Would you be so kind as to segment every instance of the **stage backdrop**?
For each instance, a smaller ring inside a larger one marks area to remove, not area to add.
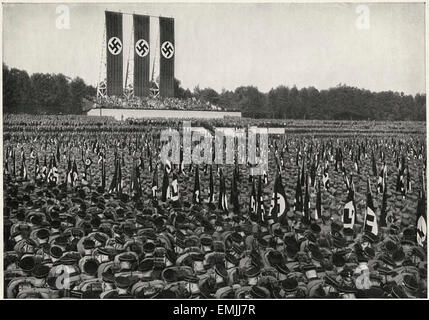
[[[122,95],[123,91],[123,45],[122,22],[122,14],[120,13],[105,11],[106,25],[106,42],[107,64],[107,93],[109,96],[114,95]]]
[[[134,34],[134,94],[140,97],[144,96],[148,96],[150,92],[150,37],[150,17],[143,15],[139,15],[133,14]]]
[[[169,18],[159,17],[160,31],[160,95],[163,97],[174,97],[174,66],[175,52],[174,29],[174,18]]]

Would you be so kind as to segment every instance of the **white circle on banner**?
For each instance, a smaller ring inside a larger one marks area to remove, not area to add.
[[[167,59],[170,59],[174,54],[175,49],[174,48],[173,44],[169,41],[166,41],[162,43],[161,48],[161,52],[163,56]]]
[[[417,222],[417,241],[419,245],[423,246],[425,239],[426,241],[427,227],[426,222],[423,216],[420,216]]]
[[[136,42],[135,46],[135,50],[137,54],[141,57],[144,57],[148,55],[149,51],[149,46],[148,42],[144,39],[140,39]]]
[[[108,49],[111,54],[116,55],[120,54],[122,51],[122,44],[121,40],[117,37],[111,37],[108,42]]]

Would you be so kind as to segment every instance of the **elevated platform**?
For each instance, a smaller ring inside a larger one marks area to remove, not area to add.
[[[128,118],[133,118],[137,119],[142,118],[181,118],[183,119],[188,118],[211,119],[221,119],[227,117],[241,117],[241,112],[215,111],[203,111],[181,110],[153,109],[136,109],[116,108],[118,109],[110,108],[95,108],[87,111],[87,116],[109,116],[113,117],[118,120],[124,120]]]

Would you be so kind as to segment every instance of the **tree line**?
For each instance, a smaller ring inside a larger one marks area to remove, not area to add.
[[[53,114],[81,114],[86,104],[92,104],[87,98],[96,96],[96,90],[93,86],[85,84],[84,80],[78,77],[72,79],[62,74],[35,73],[30,76],[26,71],[14,68],[10,68],[3,63],[3,113]]]
[[[193,91],[182,88],[179,80],[175,79],[175,97],[180,98],[195,98],[224,108],[228,110],[240,110],[244,117],[257,118],[290,119],[347,120],[407,120],[426,121],[426,94],[418,94],[414,96],[392,91],[374,92],[367,90],[340,84],[336,87],[325,90],[319,90],[313,87],[299,89],[295,86],[291,88],[282,85],[272,89],[267,93],[260,92],[256,86],[240,86],[233,91],[223,90],[219,93],[211,88],[200,89],[197,85]],[[72,79],[62,74],[52,74],[36,73],[29,76],[27,72],[14,68],[9,68],[3,63],[3,113],[59,114],[80,114],[91,104],[96,94],[96,90],[93,86],[85,84],[84,80],[79,77]]]
[[[319,90],[313,87],[299,89],[295,86],[291,88],[282,85],[272,89],[267,93],[263,93],[253,86],[241,86],[232,91],[223,90],[219,93],[210,88],[201,89],[197,86],[192,93],[194,97],[223,107],[230,110],[239,109],[245,117],[260,118],[287,119],[347,120],[403,120],[426,121],[426,94],[409,95],[392,91],[374,92],[341,84],[338,86],[324,90]],[[181,92],[189,95],[191,93],[183,90]]]

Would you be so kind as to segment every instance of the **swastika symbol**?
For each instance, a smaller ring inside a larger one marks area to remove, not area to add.
[[[108,48],[110,53],[114,55],[117,55],[121,53],[122,49],[122,43],[120,39],[116,37],[113,37],[109,39],[108,44]]]
[[[149,52],[149,46],[146,40],[144,39],[140,39],[136,42],[135,47],[136,53],[141,57],[145,57]]]
[[[164,41],[161,47],[161,52],[163,56],[167,59],[170,59],[174,54],[174,47],[172,43],[168,41]]]

